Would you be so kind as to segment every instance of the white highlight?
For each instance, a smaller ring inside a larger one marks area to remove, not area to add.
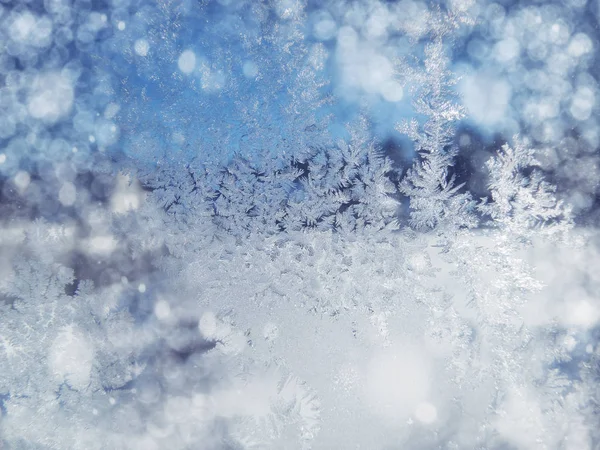
[[[30,12],[26,11],[24,13],[17,15],[15,19],[12,23],[9,29],[9,32],[12,39],[19,42],[26,42],[29,38],[31,34],[35,32],[36,19]]]
[[[568,304],[566,314],[565,321],[568,325],[581,327],[585,329],[593,328],[600,320],[600,309],[593,304],[587,299],[580,299]]]
[[[70,112],[74,98],[74,89],[71,81],[64,75],[57,73],[51,73],[42,75],[35,78],[28,100],[27,107],[29,113],[33,118],[42,120],[49,123],[55,122]]]
[[[185,74],[190,74],[194,70],[196,63],[196,55],[190,50],[185,50],[180,56],[178,60],[178,64],[179,70]]]
[[[94,357],[94,349],[92,345],[81,332],[71,327],[65,327],[57,336],[51,346],[48,362],[51,373],[59,380],[67,382],[71,388],[78,390],[83,390],[89,385]]]
[[[97,235],[88,240],[87,247],[88,251],[93,254],[101,255],[106,256],[113,252],[116,247],[117,241],[113,236],[109,235]]]
[[[65,182],[62,186],[59,192],[59,202],[64,206],[71,206],[75,203],[76,199],[76,188],[73,183],[69,182]]]
[[[418,404],[415,411],[415,415],[416,419],[425,424],[430,424],[436,421],[437,417],[437,410],[433,404],[427,402],[423,402]]]
[[[495,56],[497,60],[504,63],[509,62],[515,59],[519,56],[521,50],[519,42],[515,38],[510,37],[499,42],[495,45],[494,52]]]
[[[426,352],[422,349],[417,348],[410,345],[402,345],[388,350],[374,357],[369,364],[367,370],[365,388],[366,400],[376,414],[383,417],[391,422],[395,423],[410,416],[429,395],[431,373]]]
[[[587,87],[578,88],[573,97],[569,111],[574,118],[580,121],[585,121],[591,116],[593,107],[595,106],[595,91]]]
[[[171,314],[171,310],[169,304],[164,300],[159,300],[155,305],[154,309],[154,313],[159,320],[165,320],[169,318]]]
[[[246,61],[243,65],[242,69],[243,71],[244,76],[248,78],[255,78],[258,74],[259,70],[257,64],[251,61]]]
[[[570,55],[574,57],[578,58],[588,53],[592,52],[593,48],[593,44],[590,38],[586,34],[582,33],[579,33],[572,37],[567,50]]]
[[[17,187],[20,191],[24,191],[29,186],[30,182],[30,176],[28,172],[23,171],[19,171],[15,176],[14,178],[14,182]]]
[[[512,93],[510,86],[506,81],[481,74],[465,78],[461,86],[463,101],[469,112],[470,118],[482,125],[492,126],[501,123],[507,117],[507,111]]]
[[[315,19],[315,22],[313,30],[314,37],[318,40],[325,41],[329,40],[334,37],[337,33],[337,25],[329,13],[325,11],[321,11]]]
[[[134,50],[138,55],[143,57],[147,56],[147,55],[149,51],[149,44],[147,40],[143,39],[139,39],[135,41],[134,46]]]
[[[587,344],[589,345],[586,345],[586,350],[585,348],[586,353],[591,354],[593,351],[593,346],[591,344]]]
[[[397,102],[402,100],[404,94],[402,86],[397,82],[393,80],[388,80],[382,84],[380,91],[381,94],[384,99],[389,102]]]
[[[198,327],[201,333],[205,338],[210,339],[215,337],[217,330],[217,320],[215,315],[211,312],[204,312],[199,321]]]

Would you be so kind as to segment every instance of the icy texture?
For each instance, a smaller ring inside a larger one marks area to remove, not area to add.
[[[0,249],[0,447],[19,449],[502,449],[595,450],[600,444],[598,421],[600,398],[600,246],[596,221],[599,172],[595,56],[598,39],[590,22],[597,12],[583,1],[507,6],[481,1],[422,2],[265,0],[137,1],[51,0],[0,5]]]

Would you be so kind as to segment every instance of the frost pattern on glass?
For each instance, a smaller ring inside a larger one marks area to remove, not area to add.
[[[600,334],[598,208],[600,169],[597,97],[595,6],[579,0],[535,4],[458,0],[440,1],[177,0],[101,2],[50,0],[38,4],[4,2],[0,7],[0,287],[0,448],[71,449],[500,449],[595,450],[600,444]]]

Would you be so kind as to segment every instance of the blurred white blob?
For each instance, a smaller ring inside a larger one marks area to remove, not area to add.
[[[169,305],[167,301],[163,300],[158,300],[160,301],[157,301],[154,307],[154,313],[159,320],[163,320],[163,321],[169,318],[171,314],[171,310]]]
[[[388,80],[381,84],[380,93],[385,100],[389,102],[397,102],[403,99],[404,93],[402,86],[397,82],[393,80]]]
[[[89,253],[101,256],[107,256],[113,252],[116,247],[117,243],[116,239],[110,235],[97,235],[87,240],[87,242],[84,247]]]
[[[434,405],[428,402],[423,402],[418,404],[414,414],[415,414],[416,419],[425,424],[430,424],[436,421],[437,417],[437,410]]]
[[[587,35],[583,33],[576,33],[572,38],[568,46],[567,50],[570,55],[577,58],[582,56],[593,51],[593,45],[591,39]]]
[[[519,56],[520,52],[520,44],[515,38],[509,37],[497,43],[494,48],[494,54],[497,60],[504,63],[509,62],[515,59]]]
[[[48,73],[39,75],[35,78],[29,95],[27,107],[29,113],[33,118],[42,120],[49,123],[55,122],[70,112],[74,98],[74,91],[72,82],[68,77],[58,73]]]
[[[76,199],[76,188],[74,184],[70,182],[65,182],[59,191],[59,201],[62,205],[67,207],[71,206],[75,203]]]
[[[0,165],[5,163],[7,158],[5,153],[0,153]]]
[[[467,147],[471,145],[471,137],[466,133],[464,133],[460,135],[459,140],[459,146],[462,147]]]
[[[425,350],[409,344],[404,344],[393,347],[377,355],[369,362],[366,375],[365,390],[366,403],[370,406],[374,413],[394,423],[407,418],[416,411],[419,405],[424,402],[429,393],[431,378],[431,368]],[[431,416],[431,411],[424,411],[426,417],[428,412]]]
[[[147,55],[149,51],[149,44],[147,40],[143,39],[139,39],[135,41],[134,46],[134,50],[138,55],[143,57],[147,56]]]
[[[244,76],[248,78],[255,78],[258,74],[258,68],[257,64],[251,61],[246,61],[243,65],[242,69],[243,71]]]
[[[581,87],[574,92],[569,111],[574,118],[580,121],[585,121],[591,116],[593,108],[595,104],[595,94],[594,90],[588,87]]]
[[[186,50],[182,52],[178,59],[178,64],[179,70],[185,74],[189,74],[194,70],[196,63],[196,55],[190,50]]]
[[[550,437],[542,435],[547,424],[546,419],[546,414],[543,410],[538,399],[531,393],[521,388],[512,388],[508,387],[498,411],[497,418],[494,423],[495,428],[506,441],[512,444],[517,448],[531,449],[540,447],[540,443],[545,441]]]
[[[146,285],[144,283],[140,283],[138,286],[138,292],[143,293],[147,292],[146,291]]]
[[[342,51],[350,52],[354,49],[358,42],[358,37],[356,32],[351,26],[345,26],[340,28],[338,32],[338,39],[337,37],[338,48]]]
[[[565,313],[563,321],[566,325],[574,326],[578,326],[586,329],[590,329],[598,324],[600,320],[600,309],[594,300],[586,298],[575,299],[574,300],[565,304]]]
[[[593,345],[591,344],[587,344],[585,349],[586,353],[591,354],[593,351]]]
[[[563,346],[570,352],[572,352],[575,348],[578,342],[573,336],[569,335],[564,338]]]
[[[206,312],[202,314],[202,315],[199,321],[198,327],[201,333],[205,338],[210,339],[215,337],[217,330],[217,319],[213,312]]]
[[[95,122],[95,132],[94,136],[99,146],[105,147],[114,144],[117,140],[119,136],[119,128],[112,121],[108,121],[101,118]]]
[[[506,81],[495,78],[486,74],[476,74],[476,75],[465,77],[461,84],[461,92],[464,103],[468,110],[469,114],[469,118],[484,126],[490,126],[499,125],[507,116],[507,111],[512,93],[510,86]]]
[[[329,12],[320,10],[314,17],[313,34],[316,39],[322,41],[326,41],[333,38],[337,33],[337,25],[335,21],[329,13]]]
[[[26,11],[21,14],[16,15],[11,25],[8,30],[12,39],[19,42],[26,42],[32,33],[35,31],[36,19],[29,11]]]
[[[20,191],[24,191],[29,186],[30,182],[30,176],[28,172],[22,171],[18,171],[14,178],[14,182],[16,186]]]
[[[389,58],[382,54],[368,41],[363,41],[352,27],[345,26],[339,29],[337,42],[336,57],[341,77],[340,94],[348,98],[353,97],[356,93],[361,91],[371,94],[380,94],[386,101],[393,102],[400,101],[404,95],[403,88],[395,79],[394,68]]]
[[[12,21],[8,27],[8,34],[12,40],[21,44],[25,44],[40,48],[49,46],[52,42],[53,23],[47,16],[38,17],[34,15],[29,11],[26,10],[12,16]]]
[[[71,327],[65,327],[59,333],[52,344],[50,349],[48,361],[50,371],[58,380],[67,382],[72,389],[83,390],[89,385],[94,357],[94,349],[92,345],[81,332]]]
[[[377,3],[371,12],[362,30],[365,36],[369,39],[378,39],[386,37],[387,28],[392,18],[387,8]]]

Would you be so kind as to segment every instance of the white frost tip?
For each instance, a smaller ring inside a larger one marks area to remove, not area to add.
[[[138,291],[141,293],[145,293],[146,291],[146,285],[144,283],[140,283],[138,286]]]
[[[425,424],[430,424],[434,422],[437,418],[437,409],[431,403],[425,402],[421,402],[423,403],[418,404],[415,411],[415,415],[416,419]]]
[[[159,320],[164,320],[168,319],[171,314],[171,312],[169,304],[164,300],[160,300],[155,304],[154,311],[154,312],[156,316]]]
[[[191,73],[194,69],[196,64],[196,57],[194,53],[190,50],[185,50],[180,56],[178,60],[178,66],[181,72],[187,74]]]
[[[0,165],[5,163],[7,158],[5,154],[4,153],[0,153]]]
[[[123,21],[119,21],[117,25],[118,30],[122,31],[125,30],[126,26],[125,22]]]
[[[149,42],[144,39],[139,39],[135,41],[134,46],[134,50],[138,55],[143,57],[147,56],[147,55],[149,51]]]

